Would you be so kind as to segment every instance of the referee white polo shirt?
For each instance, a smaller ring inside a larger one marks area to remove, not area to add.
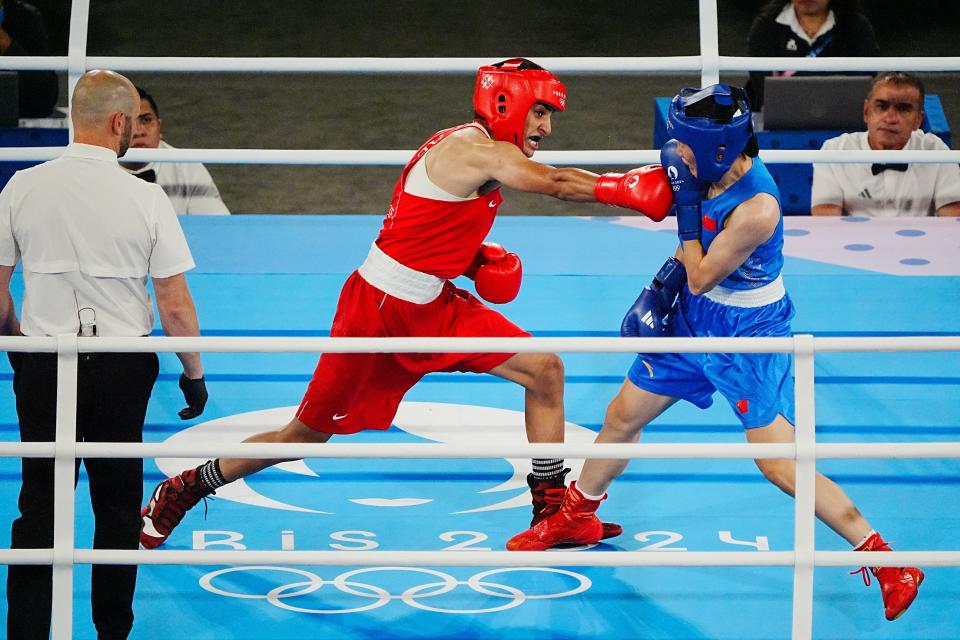
[[[955,163],[911,163],[905,171],[887,170],[874,174],[870,164],[815,163],[813,170],[813,180],[811,196],[811,206],[827,204],[838,205],[849,215],[875,217],[919,217],[935,215],[937,209],[950,203],[960,201],[960,167]],[[825,150],[870,150],[866,132],[853,132],[826,140],[821,147]],[[915,130],[903,148],[907,150],[949,150],[946,145],[936,134]]]
[[[78,332],[80,309],[92,308],[99,336],[141,336],[151,333],[154,323],[153,306],[146,288],[147,277],[166,278],[185,272],[195,266],[180,224],[168,199],[159,185],[151,184],[130,175],[119,166],[115,153],[111,149],[73,142],[59,158],[16,173],[0,194],[0,265],[12,266],[22,260],[25,289],[21,318],[21,333],[30,336],[49,336]]]

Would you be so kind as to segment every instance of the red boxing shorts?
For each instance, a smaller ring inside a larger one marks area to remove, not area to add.
[[[405,393],[425,375],[434,372],[463,372],[486,373],[515,355],[508,353],[384,353],[361,354],[323,353],[296,415],[297,419],[316,430],[336,434],[349,434],[364,430],[384,430],[389,428]],[[390,296],[367,282],[358,272],[353,272],[342,289],[331,330],[331,337],[530,337],[529,333],[521,329],[471,294],[445,280],[439,297],[426,304],[416,304]]]

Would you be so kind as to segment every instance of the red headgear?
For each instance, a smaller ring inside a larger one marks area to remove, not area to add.
[[[524,58],[514,58],[489,66],[481,67],[478,72],[473,102],[475,112],[485,120],[495,139],[512,143],[522,149],[527,114],[534,104],[543,103],[558,111],[564,111],[566,99],[566,88],[553,74]]]

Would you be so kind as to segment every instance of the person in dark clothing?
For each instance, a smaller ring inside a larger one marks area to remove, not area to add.
[[[863,57],[879,55],[879,49],[872,24],[862,11],[857,0],[771,0],[755,18],[748,35],[748,55],[752,57]],[[762,110],[764,77],[770,72],[752,72],[746,88],[752,110]],[[790,70],[775,75],[793,75]]]
[[[51,56],[48,36],[40,11],[34,6],[19,0],[0,0],[0,55],[13,56]],[[44,117],[51,113],[57,102],[59,91],[58,79],[54,71],[19,71],[19,117]]]
[[[0,193],[0,335],[114,337],[133,338],[150,334],[154,326],[154,299],[164,333],[169,336],[198,336],[200,326],[184,273],[195,265],[174,209],[160,186],[140,180],[123,171],[116,160],[128,150],[140,100],[132,82],[115,72],[94,69],[77,81],[71,100],[73,140],[60,157],[16,173]],[[160,367],[156,353],[83,352],[77,355],[75,434],[78,442],[141,442],[147,406]],[[143,485],[143,459],[77,459],[86,469],[94,521],[93,549],[137,549]],[[53,442],[58,430],[58,357],[55,353],[22,352],[11,359],[20,437],[23,442]],[[52,567],[48,565],[11,565],[6,574],[7,640],[48,640],[53,608]],[[18,504],[20,515],[11,525],[11,549],[54,548],[55,537],[54,459],[24,458]],[[137,565],[94,564],[90,572],[91,613],[98,640],[126,640],[132,628]],[[193,419],[202,413],[208,400],[200,353],[179,353],[183,369],[179,384],[188,406],[179,412],[180,419]],[[24,286],[19,320],[10,294],[12,274],[20,263]],[[153,297],[147,290],[148,275],[153,283]]]

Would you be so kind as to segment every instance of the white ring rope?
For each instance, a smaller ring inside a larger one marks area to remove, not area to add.
[[[792,353],[801,334],[792,337],[668,338],[582,337],[520,338],[432,338],[426,337],[364,338],[154,337],[107,337],[85,338],[68,334],[67,338],[76,339],[79,353],[158,352],[318,352],[343,353],[434,353],[453,352],[498,353],[626,353],[637,352],[660,353]],[[815,352],[923,352],[960,351],[960,336],[848,337],[810,337]],[[26,351],[57,352],[57,337],[0,336],[0,351]]]
[[[368,57],[341,58],[333,57],[175,57],[87,56],[84,60],[87,69],[105,68],[123,72],[307,73],[428,74],[456,73],[475,74],[478,67],[491,63],[491,58],[469,57],[402,57],[398,58]],[[856,71],[873,72],[883,69],[922,72],[960,72],[960,57],[952,56],[906,58],[890,56],[866,57],[795,58],[724,56],[717,57],[720,72],[797,70],[802,71]],[[537,62],[555,73],[614,74],[700,72],[703,66],[701,56],[660,56],[654,57],[537,57]],[[4,56],[2,63],[4,69],[67,71],[69,58],[65,56]]]
[[[283,458],[361,458],[424,459],[537,458],[666,459],[745,459],[798,458],[797,450],[794,444],[716,443],[626,444],[520,444],[514,445],[382,444],[329,443],[325,444],[201,443],[188,444],[172,443],[128,443],[87,442],[76,444],[77,457],[92,458],[168,457],[173,458],[210,457]],[[814,446],[817,459],[891,459],[960,458],[960,442],[914,442],[872,443],[822,443]],[[55,443],[36,443],[2,442],[0,446],[0,457],[49,458],[55,455]],[[278,425],[263,425],[264,431]]]
[[[219,149],[158,149],[130,149],[124,157],[124,161],[149,162],[199,162],[219,164],[313,165],[324,166],[405,166],[415,150],[339,150]],[[766,163],[810,163],[817,162],[850,163],[895,162],[914,163],[960,163],[960,150],[760,150],[760,157]],[[536,159],[548,164],[574,166],[599,164],[629,166],[660,163],[659,150],[578,150],[574,151],[543,151],[537,153]],[[65,147],[0,147],[0,161],[45,161],[60,157]]]
[[[74,549],[72,561],[79,564],[210,565],[255,565],[264,564],[354,566],[358,565],[411,566],[579,566],[586,567],[609,566],[789,566],[794,564],[794,551],[699,552],[627,551],[584,554],[548,552],[464,551],[312,551],[117,550]],[[817,566],[960,566],[960,551],[896,551],[892,552],[816,551],[814,557]],[[0,564],[51,564],[52,550],[20,549],[2,549],[0,553]]]

